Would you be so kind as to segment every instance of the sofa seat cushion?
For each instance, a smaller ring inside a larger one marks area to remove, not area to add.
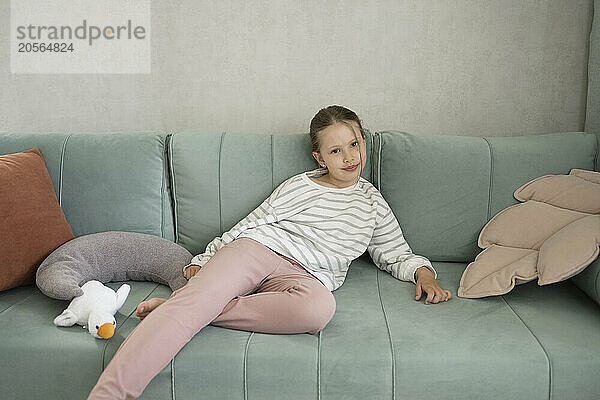
[[[563,398],[594,399],[599,397],[600,385],[596,371],[600,370],[600,307],[569,280],[546,286],[539,286],[533,281],[517,286],[508,294],[477,299],[459,298],[456,294],[465,263],[434,263],[440,285],[452,292],[453,298],[448,302],[424,306],[421,302],[414,301],[414,285],[399,284],[380,272],[379,282],[395,355],[396,398],[418,397],[426,387],[427,396],[433,398],[458,398],[465,399],[498,398],[556,399]]]
[[[575,286],[576,285],[596,302],[600,305],[600,258],[598,258],[588,266],[581,272],[570,279],[574,282]]]
[[[203,398],[266,399],[295,398],[341,399],[346,398],[394,398],[421,397],[425,390],[430,398],[459,398],[463,399],[504,398],[548,399],[550,390],[553,398],[589,398],[600,391],[594,372],[600,368],[600,360],[594,356],[600,349],[600,313],[597,305],[568,280],[541,288],[533,283],[521,285],[507,295],[481,299],[465,299],[456,296],[459,280],[466,265],[462,263],[434,263],[441,287],[451,290],[453,296],[450,301],[438,304],[424,305],[424,298],[415,302],[415,284],[400,281],[375,267],[367,256],[353,262],[344,285],[334,292],[337,305],[336,313],[325,329],[318,334],[280,335],[257,333],[207,326],[189,341],[171,363],[150,383],[142,397],[173,389],[174,398],[193,398],[201,387]],[[140,322],[133,317],[122,326],[120,339],[110,341],[105,358],[105,364],[113,356],[123,339]]]
[[[166,286],[152,282],[128,282],[132,287],[126,302],[115,315],[117,326],[115,335],[108,341],[93,338],[87,330],[79,326],[67,327],[56,327],[51,321],[69,305],[68,301],[52,299],[46,296],[34,285],[23,286],[0,293],[0,353],[2,357],[2,364],[0,368],[0,384],[3,399],[82,399],[86,398],[103,370],[103,361],[106,348],[112,340],[122,340],[123,331],[122,325],[129,318],[133,318],[138,322],[135,312],[137,305],[149,296],[156,297],[168,296],[172,291]],[[106,285],[116,290],[123,282],[113,282]]]
[[[348,398],[400,398],[421,397],[425,390],[428,397],[472,399],[489,398],[593,398],[600,390],[595,374],[600,368],[600,308],[569,280],[542,287],[531,282],[518,286],[507,295],[478,299],[458,298],[456,293],[465,263],[434,263],[440,285],[454,294],[450,301],[426,306],[423,299],[415,301],[415,284],[396,279],[375,267],[366,255],[352,262],[345,284],[334,292],[337,305],[336,314],[320,334],[277,335],[248,332],[209,326],[200,331],[150,383],[140,398],[147,399],[200,398],[260,399],[305,398],[337,399]],[[8,391],[8,398],[80,399],[85,397],[121,344],[140,321],[134,314],[139,301],[152,297],[168,297],[171,292],[167,286],[146,282],[127,282],[133,286],[128,300],[117,314],[117,332],[109,341],[93,340],[84,329],[55,327],[51,321],[69,303],[48,298],[31,286],[0,292],[0,353],[13,370],[0,375],[0,385]],[[31,371],[45,371],[31,385]],[[109,283],[116,289],[121,283]]]

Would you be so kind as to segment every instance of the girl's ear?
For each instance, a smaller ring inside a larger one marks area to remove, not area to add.
[[[312,152],[312,154],[316,161],[320,164],[322,164],[323,161],[321,156],[319,152]]]

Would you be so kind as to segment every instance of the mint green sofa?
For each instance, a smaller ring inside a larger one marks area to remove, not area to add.
[[[597,136],[576,132],[519,137],[466,137],[367,131],[368,161],[362,176],[375,184],[390,204],[414,252],[428,257],[436,268],[440,285],[453,293],[451,301],[429,305],[414,300],[415,284],[398,280],[375,267],[367,252],[352,263],[344,285],[334,292],[338,309],[327,327],[320,334],[272,335],[208,326],[197,334],[145,389],[142,399],[323,399],[600,399],[600,264],[598,260],[570,280],[539,287],[536,280],[517,286],[506,295],[474,299],[458,298],[457,290],[464,267],[482,250],[476,246],[480,229],[499,211],[517,202],[511,194],[522,184],[543,174],[566,174],[573,168],[599,170]],[[174,240],[194,254],[201,253],[209,241],[225,232],[262,202],[276,186],[292,175],[315,168],[307,134],[278,135],[236,134],[187,130],[180,132],[64,133],[0,133],[0,155],[38,147],[44,155],[59,201],[76,236],[111,230],[144,232]],[[0,399],[84,399],[119,346],[140,321],[135,315],[136,304],[150,297],[169,297],[169,287],[151,282],[131,282],[129,299],[116,315],[118,331],[109,341],[95,339],[81,327],[58,328],[51,322],[69,303],[46,297],[33,285],[0,292]],[[109,283],[115,289],[122,283]]]

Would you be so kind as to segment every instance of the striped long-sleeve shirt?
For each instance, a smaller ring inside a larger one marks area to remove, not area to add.
[[[324,187],[308,178],[322,176],[327,170],[320,168],[293,176],[282,183],[252,212],[220,237],[216,237],[208,244],[204,253],[195,256],[184,269],[191,265],[203,266],[219,249],[239,237],[249,237],[279,253],[294,259],[332,291],[341,286],[345,279],[350,263],[368,250],[375,265],[400,280],[416,282],[415,271],[422,266],[429,267],[437,280],[437,273],[427,258],[413,254],[390,207],[381,194],[370,182],[361,177],[356,184],[343,188]]]

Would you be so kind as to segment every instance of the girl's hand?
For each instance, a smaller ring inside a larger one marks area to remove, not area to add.
[[[417,271],[416,294],[415,300],[419,300],[421,297],[423,289],[427,293],[427,297],[424,304],[435,303],[442,301],[448,301],[451,297],[451,292],[442,288],[435,279],[432,271],[426,267],[420,267]]]
[[[192,277],[202,268],[200,266],[192,265],[185,269],[184,273],[184,277],[189,280]]]

